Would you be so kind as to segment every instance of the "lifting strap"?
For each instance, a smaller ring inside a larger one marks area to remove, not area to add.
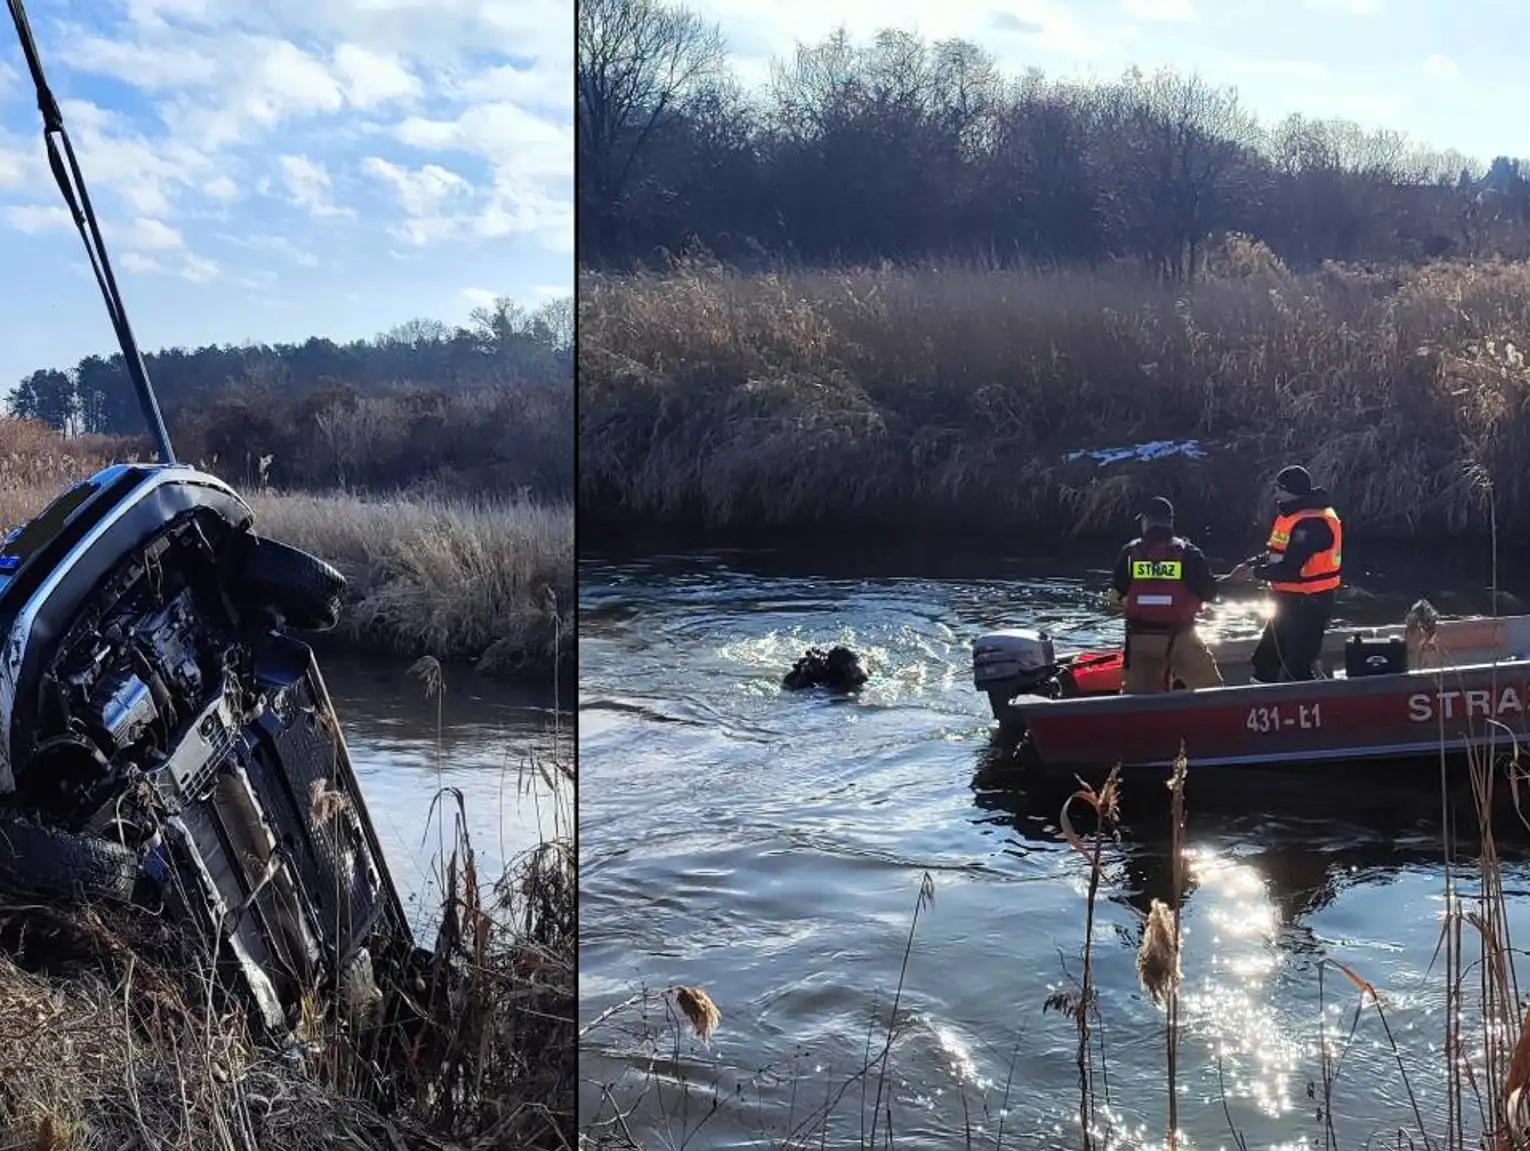
[[[137,393],[140,405],[162,463],[175,462],[167,431],[141,355],[130,325],[80,169],[57,102],[47,82],[22,0],[6,0],[33,80],[44,127],[44,138],[50,167],[82,238],[120,346],[127,371]]]

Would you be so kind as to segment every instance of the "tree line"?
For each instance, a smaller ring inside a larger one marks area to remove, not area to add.
[[[145,363],[167,419],[219,402],[230,392],[274,391],[294,401],[328,388],[375,395],[391,390],[423,387],[449,394],[491,387],[570,390],[573,378],[573,311],[571,297],[552,301],[532,311],[502,297],[489,307],[475,309],[467,325],[455,327],[431,319],[414,319],[375,337],[343,343],[316,336],[297,344],[212,345],[194,349],[174,348],[144,354]],[[40,420],[60,430],[77,433],[136,436],[143,431],[143,420],[121,354],[84,356],[72,369],[41,368],[25,376],[9,397],[10,412],[17,417]]]
[[[324,490],[390,491],[426,489],[444,495],[519,493],[564,500],[573,494],[574,388],[573,305],[571,296],[529,311],[504,298],[474,312],[467,326],[453,327],[431,320],[412,320],[372,339],[340,343],[317,336],[301,343],[172,349],[144,355],[179,457],[241,484]],[[73,435],[87,435],[106,455],[150,457],[152,449],[121,355],[84,357],[73,369],[41,369],[28,375],[10,397],[10,413]]]
[[[1258,238],[1295,269],[1330,261],[1396,261],[1445,256],[1530,255],[1530,170],[1506,156],[1485,166],[1458,153],[1417,147],[1403,133],[1296,115],[1266,126],[1240,103],[1236,90],[1168,70],[1088,83],[1005,73],[979,45],[960,39],[933,42],[893,28],[859,43],[842,31],[772,64],[767,84],[747,91],[732,72],[722,34],[689,9],[663,0],[581,0],[577,44],[578,230],[581,264],[608,270],[650,265],[697,248],[746,266],[784,259],[816,264],[952,256],[1008,263],[1132,261],[1175,281],[1194,275],[1210,241],[1233,232]]]

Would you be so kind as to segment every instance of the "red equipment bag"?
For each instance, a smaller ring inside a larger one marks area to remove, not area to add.
[[[1068,668],[1078,695],[1118,694],[1122,687],[1124,667],[1124,653],[1120,651],[1100,653],[1083,653],[1074,657]]]

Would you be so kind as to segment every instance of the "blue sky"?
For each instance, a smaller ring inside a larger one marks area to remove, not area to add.
[[[63,109],[138,339],[145,350],[210,343],[369,336],[417,316],[463,323],[473,308],[503,294],[533,305],[573,288],[572,0],[52,0],[30,0],[29,15],[48,76]],[[45,162],[34,94],[8,18],[0,23],[0,390],[35,367],[69,367],[85,354],[116,350],[103,304]]]
[[[1520,0],[970,0],[783,0],[769,5],[749,0],[700,0],[691,6],[721,26],[743,79],[762,80],[770,56],[790,54],[794,40],[817,41],[841,24],[858,37],[888,26],[917,31],[932,39],[959,36],[974,40],[1014,71],[1035,67],[1053,75],[1114,77],[1133,64],[1147,71],[1166,65],[1237,87],[1243,104],[1268,123],[1294,112],[1401,130],[1417,141],[1440,150],[1454,149],[1487,162],[1497,153],[1530,157],[1530,87],[1522,54],[1530,38],[1530,5]]]

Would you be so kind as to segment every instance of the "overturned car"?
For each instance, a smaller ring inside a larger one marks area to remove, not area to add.
[[[174,463],[115,465],[75,485],[0,544],[0,886],[45,895],[137,902],[201,929],[230,984],[248,995],[265,1027],[278,1036],[295,1033],[315,996],[338,996],[354,1006],[376,1000],[378,980],[395,984],[419,958],[311,648],[293,632],[322,631],[337,623],[345,580],[317,557],[255,534],[251,508],[224,482],[193,467]]]

